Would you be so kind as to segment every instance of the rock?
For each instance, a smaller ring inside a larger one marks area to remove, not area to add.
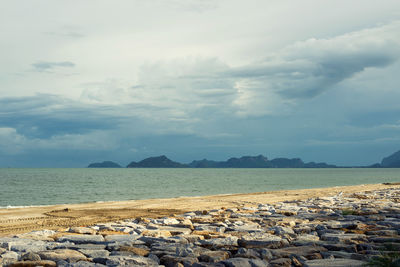
[[[195,263],[190,267],[224,267],[226,266],[222,263],[217,263],[201,262],[197,262],[199,263]]]
[[[108,256],[106,261],[106,265],[109,266],[158,266],[158,263],[153,260],[152,259],[139,256],[132,256],[128,257],[120,256]]]
[[[292,260],[289,258],[277,258],[279,259],[275,259],[271,261],[270,262],[271,266],[276,267],[280,266],[285,267],[291,267],[292,263]]]
[[[28,252],[26,253],[21,256],[21,260],[24,261],[40,261],[41,259],[41,257],[37,254],[32,252]]]
[[[271,250],[271,253],[276,257],[285,258],[289,258],[291,254],[292,255],[302,256],[307,257],[315,253],[319,253],[323,251],[327,251],[327,249],[323,247],[319,246],[300,246],[298,247],[289,247],[278,249]]]
[[[262,248],[258,248],[257,251],[260,255],[260,258],[264,260],[270,261],[273,257],[271,250],[272,249]]]
[[[357,260],[366,260],[368,256],[364,255],[355,253],[350,253],[342,251],[329,251],[327,252],[321,252],[321,255],[325,258],[330,258],[330,256],[334,256],[332,257],[337,258],[354,259]]]
[[[149,249],[140,248],[138,247],[123,246],[118,249],[121,251],[128,251],[134,253],[135,255],[142,256],[148,256],[150,251]]]
[[[296,237],[296,241],[306,242],[310,242],[319,241],[320,239],[317,235],[307,234],[301,234],[303,235],[299,235]]]
[[[340,251],[353,252],[357,252],[357,248],[356,245],[352,244],[350,245],[347,244],[333,243],[334,244],[326,243],[321,244],[321,245],[330,251]]]
[[[49,230],[42,230],[38,231],[33,231],[28,233],[18,234],[17,236],[18,238],[22,238],[34,240],[47,241],[54,241],[54,238],[51,236],[53,236],[57,233],[55,231]]]
[[[17,260],[13,258],[0,258],[0,262],[1,266],[8,266],[18,261],[19,260]]]
[[[104,267],[107,265],[85,261],[81,261],[77,262],[69,263],[65,261],[59,261],[58,263],[57,261],[57,266],[62,267]]]
[[[167,235],[168,237],[168,231],[172,236],[179,235],[187,235],[192,233],[192,230],[190,228],[176,227],[166,226],[164,226],[160,228],[159,231],[165,232]]]
[[[367,235],[361,234],[340,234],[330,233],[326,233],[321,236],[321,240],[337,242],[345,243],[347,241],[352,240],[363,241],[367,241],[366,236]]]
[[[202,252],[199,257],[199,260],[203,262],[210,262],[215,263],[229,258],[230,256],[228,252],[224,251],[205,251],[207,252]]]
[[[106,249],[106,245],[104,244],[82,244],[64,243],[60,243],[59,242],[60,246],[52,248],[52,249],[63,248],[71,249],[76,250],[84,249],[85,250],[102,250]]]
[[[46,250],[46,242],[44,241],[40,241],[23,238],[0,238],[0,247],[7,248],[5,249],[20,252],[27,252],[31,251],[32,252],[36,252],[42,250]]]
[[[65,249],[57,249],[55,250],[38,252],[38,255],[44,260],[58,261],[63,260],[74,262],[87,259],[85,255],[80,252],[75,250]]]
[[[185,239],[189,241],[187,242],[193,243],[200,240],[204,240],[204,236],[202,235],[197,235],[191,234],[189,235],[185,235]]]
[[[282,235],[289,234],[294,235],[294,232],[292,228],[279,226],[275,226],[270,228],[269,227],[268,231],[272,231],[275,235]]]
[[[143,236],[154,237],[168,237],[172,236],[170,232],[166,230],[145,230],[141,233]]]
[[[160,219],[161,223],[161,224],[166,225],[176,225],[180,224],[180,222],[174,218],[162,218],[164,219]]]
[[[222,263],[227,267],[266,267],[271,266],[266,261],[254,259],[240,258],[231,258],[220,262]]]
[[[261,258],[261,256],[259,252],[257,250],[253,249],[239,248],[237,252],[234,257],[240,257],[244,258],[257,259]]]
[[[4,252],[2,255],[1,253],[1,258],[6,259],[18,260],[19,258],[19,254],[13,251],[8,251]]]
[[[309,260],[305,261],[303,266],[306,267],[351,267],[364,266],[366,262],[361,261],[357,260],[347,259],[340,259],[334,258],[336,259],[323,259]]]
[[[366,235],[371,235],[388,236],[394,236],[398,235],[398,231],[396,230],[378,230],[374,231],[368,231],[367,230]]]
[[[160,262],[160,263],[165,265],[167,267],[172,267],[176,266],[176,264],[180,263],[184,265],[185,266],[191,266],[195,263],[199,261],[198,260],[196,257],[178,257],[169,255],[165,255],[161,257]]]
[[[69,230],[69,232],[73,233],[86,234],[94,235],[98,232],[97,231],[91,228],[85,227],[71,227]]]
[[[136,241],[140,236],[138,235],[108,235],[104,237],[104,240],[107,242],[115,242],[128,243],[132,243]]]
[[[248,235],[244,236],[239,240],[238,241],[239,246],[247,248],[278,248],[282,247],[284,243],[281,241],[284,240],[280,237],[268,234],[262,234],[258,235]]]
[[[217,248],[230,247],[237,247],[238,245],[238,238],[234,236],[229,236],[231,237],[221,238],[217,238],[201,240],[198,242],[202,245],[200,246]]]
[[[25,261],[18,261],[13,263],[8,266],[13,267],[34,267],[38,266],[49,267],[55,267],[57,266],[56,262],[48,260],[42,260],[32,261],[29,260]]]
[[[109,256],[110,252],[107,250],[101,249],[103,250],[96,250],[80,249],[79,252],[83,253],[86,257],[93,258],[98,258],[105,257]]]
[[[102,243],[106,240],[100,235],[66,235],[58,238],[57,241],[62,242],[70,242],[78,244],[86,244],[91,243],[95,244]]]
[[[181,227],[188,228],[192,230],[194,229],[192,222],[190,219],[186,219],[182,220],[178,225],[177,223],[176,227]]]
[[[160,264],[160,259],[154,254],[150,253],[148,256],[149,259],[151,259],[158,264]]]
[[[392,236],[388,237],[373,237],[369,238],[372,242],[379,243],[388,243],[392,242],[396,243],[400,243],[400,236]]]

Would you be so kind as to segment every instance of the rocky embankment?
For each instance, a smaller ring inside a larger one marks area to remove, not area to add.
[[[0,238],[0,265],[7,266],[186,266],[204,267],[209,266],[231,267],[288,266],[360,266],[374,259],[378,261],[387,253],[392,253],[389,260],[396,261],[400,247],[400,190],[396,188],[321,198],[261,205],[254,207],[223,209],[191,212],[166,218],[156,219],[140,218],[112,223],[106,223],[85,227],[74,227],[60,231],[43,230],[22,234],[12,237]],[[392,266],[400,266],[400,260],[398,259]]]

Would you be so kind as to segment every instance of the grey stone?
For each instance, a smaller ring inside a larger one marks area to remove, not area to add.
[[[65,248],[77,250],[83,249],[84,250],[102,250],[106,248],[106,245],[104,244],[82,244],[64,243],[58,243],[61,245],[53,248],[55,249],[58,248]]]
[[[166,266],[167,267],[173,267],[180,263],[184,265],[185,266],[191,266],[195,263],[199,261],[198,260],[196,257],[178,257],[170,255],[165,255],[161,257],[160,262],[162,264]]]
[[[1,258],[5,259],[9,259],[18,260],[19,258],[19,254],[13,251],[8,251],[4,252],[2,255],[1,253]]]
[[[91,228],[85,227],[71,227],[69,230],[69,232],[73,233],[86,234],[95,235],[97,231]]]
[[[109,266],[158,266],[158,263],[151,259],[140,256],[133,256],[129,257],[119,256],[108,256],[106,261],[106,265]]]
[[[57,266],[56,262],[48,260],[38,260],[36,261],[29,260],[25,261],[16,261],[9,265],[11,267],[15,267],[19,266],[22,267],[34,267],[38,266],[49,267],[55,267]]]
[[[62,242],[72,242],[78,244],[83,244],[92,243],[94,244],[99,243],[103,243],[105,240],[102,235],[66,235],[57,239],[57,241]]]
[[[274,235],[266,234],[263,234],[259,235],[250,235],[244,236],[239,240],[238,241],[239,246],[247,248],[279,248],[283,246],[284,245],[283,240],[282,238]]]
[[[19,238],[24,238],[34,240],[50,241],[54,241],[54,239],[52,237],[56,232],[52,230],[40,230],[38,231],[34,231],[26,233],[15,235]]]
[[[45,241],[41,241],[22,238],[0,238],[0,247],[5,248],[8,250],[16,251],[21,252],[26,252],[30,251],[35,252],[46,249],[46,243]]]
[[[32,252],[28,252],[26,253],[21,255],[21,260],[26,261],[40,261],[41,259],[41,257],[37,254]]]
[[[202,262],[197,262],[199,263],[195,263],[190,267],[224,267],[226,266],[222,263],[218,263]]]
[[[140,236],[138,235],[108,235],[103,239],[107,242],[111,242],[110,243],[114,242],[131,243],[132,243],[137,240]]]
[[[9,243],[9,246],[10,250],[14,251],[23,252],[37,252],[43,250],[45,250],[47,247],[46,242],[42,241],[32,241],[30,242],[24,241],[22,242],[15,242]]]
[[[388,236],[394,236],[398,235],[398,231],[396,230],[378,230],[374,231],[368,231],[367,230],[366,235],[371,235]]]
[[[158,264],[160,264],[160,259],[154,254],[150,253],[148,256],[149,259],[151,259]]]
[[[356,245],[352,244],[350,246],[350,244],[332,243],[323,243],[320,245],[331,251],[344,251],[352,253],[353,252],[357,252],[357,248]]]
[[[324,258],[328,258],[332,255],[335,258],[354,259],[357,260],[366,260],[368,256],[364,255],[355,253],[351,253],[342,251],[329,251],[327,252],[321,252],[321,254]]]
[[[303,242],[305,241],[312,242],[320,240],[320,239],[317,235],[307,234],[301,234],[303,235],[298,235],[296,238],[297,241],[303,241]]]
[[[256,259],[238,258],[231,258],[220,262],[222,263],[227,267],[266,267],[271,266],[265,261]]]
[[[232,236],[224,238],[215,238],[211,239],[201,240],[198,242],[202,245],[200,246],[217,248],[228,247],[237,247],[238,245],[238,237]]]
[[[57,263],[58,266],[69,267],[102,267],[107,265],[85,261],[78,261],[80,262],[70,263],[66,262],[64,265]]]
[[[272,249],[262,248],[257,248],[258,253],[259,251],[260,257],[261,259],[266,260],[271,260],[273,257],[271,250]]]
[[[96,250],[84,249],[80,249],[79,252],[83,253],[86,257],[93,258],[98,258],[105,257],[109,256],[110,252],[107,250],[101,249],[103,250]]]
[[[55,250],[38,252],[38,255],[44,260],[50,260],[54,261],[67,260],[71,262],[74,262],[87,259],[85,255],[80,252],[75,250],[65,249],[57,249]]]
[[[253,249],[239,248],[237,252],[234,256],[234,257],[238,257],[254,259],[260,259],[261,257],[260,253],[255,249]]]
[[[186,235],[191,233],[193,231],[190,228],[178,227],[163,226],[158,229],[165,231],[169,231],[170,232],[172,236],[179,235]]]
[[[292,263],[292,260],[289,258],[279,258],[275,259],[271,261],[270,262],[271,266],[276,267],[291,267]]]
[[[273,226],[275,227],[271,227],[267,230],[275,232],[273,233],[277,235],[294,234],[294,232],[292,228],[279,226]]]
[[[392,236],[388,237],[370,237],[369,240],[376,243],[390,243],[388,242],[400,243],[400,236]]]
[[[19,260],[17,260],[13,258],[0,258],[0,262],[1,266],[8,266],[18,261]]]
[[[204,251],[206,252],[202,252],[199,257],[198,257],[200,261],[205,262],[210,262],[215,263],[229,258],[230,256],[230,254],[226,251]]]
[[[366,239],[366,235],[362,234],[342,234],[326,233],[321,236],[321,240],[337,242],[343,242],[341,243],[351,240],[364,241],[368,240]]]
[[[340,259],[334,258],[336,259],[324,259],[308,260],[304,262],[304,267],[354,267],[361,266],[365,265],[366,262],[357,260],[349,259]]]
[[[271,250],[272,253],[275,257],[286,258],[293,254],[295,255],[307,257],[308,256],[315,253],[319,253],[323,251],[327,251],[327,249],[323,247],[319,246],[302,246],[298,247],[289,247],[278,249]]]
[[[132,242],[118,242],[108,243],[106,247],[108,251],[109,250],[117,250],[121,247],[125,246],[129,245],[127,246],[145,245],[146,243],[144,241],[140,240],[136,240]]]

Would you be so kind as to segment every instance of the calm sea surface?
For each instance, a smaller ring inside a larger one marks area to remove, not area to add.
[[[390,182],[400,182],[400,169],[154,169],[83,169],[59,169],[55,168],[43,169],[30,169],[26,168],[16,169],[0,168],[0,207],[60,204],[105,201],[172,197],[255,192],[289,189],[294,189]]]

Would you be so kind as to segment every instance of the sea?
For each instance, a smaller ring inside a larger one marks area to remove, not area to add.
[[[186,196],[195,196],[240,193],[261,192],[279,190],[313,188],[393,182],[400,182],[400,169],[339,168],[329,169],[224,169],[167,168],[127,168],[115,169],[69,168],[0,168],[0,208],[8,208],[60,204],[97,202],[159,198],[170,198]]]

